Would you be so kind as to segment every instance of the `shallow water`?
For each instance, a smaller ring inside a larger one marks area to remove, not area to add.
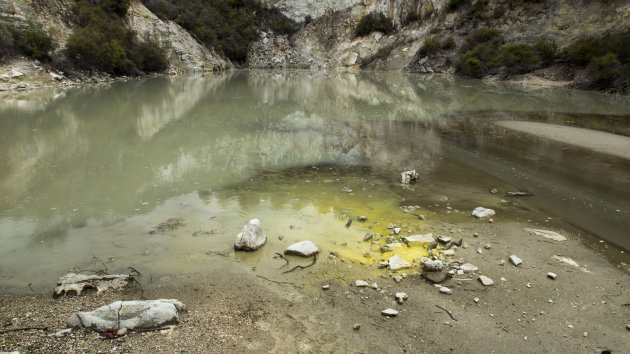
[[[264,269],[282,264],[272,256],[294,241],[311,239],[328,255],[331,251],[350,261],[375,264],[383,257],[378,250],[390,233],[389,223],[402,227],[401,235],[432,232],[470,221],[469,212],[479,204],[499,210],[496,220],[533,220],[600,248],[615,263],[621,262],[620,250],[608,242],[630,250],[630,161],[499,129],[492,121],[508,119],[523,119],[595,128],[630,136],[630,99],[624,97],[585,92],[392,73],[348,74],[252,71],[209,75],[145,79],[65,90],[52,90],[7,95],[0,104],[0,288],[51,287],[58,276],[69,270],[98,269],[101,259],[112,272],[133,266],[157,279],[212,269],[212,254],[237,258],[243,266]],[[261,252],[244,254],[232,252],[232,240],[250,218],[259,218],[270,241]],[[422,182],[408,187],[397,183],[402,170],[417,169]],[[427,254],[425,249],[417,248],[396,252],[411,261]],[[520,190],[534,192],[534,197],[508,200],[501,193]],[[374,244],[361,241],[367,231],[384,235]],[[158,226],[170,219],[178,219],[177,227],[158,230]],[[400,206],[419,206],[412,213],[403,213]],[[366,214],[368,221],[360,224],[355,218]],[[355,220],[348,229],[344,226],[350,217]],[[605,247],[597,244],[599,239],[607,240]],[[501,194],[488,193],[496,187]]]

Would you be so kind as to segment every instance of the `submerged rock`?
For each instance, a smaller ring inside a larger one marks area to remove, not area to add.
[[[243,231],[237,235],[234,244],[234,248],[237,250],[254,251],[260,248],[265,244],[267,240],[266,236],[263,232],[261,224],[258,219],[251,219],[248,224],[244,226]]]
[[[537,229],[525,228],[526,231],[533,233],[538,236],[540,236],[556,241],[564,241],[568,238],[556,232],[547,230]]]
[[[128,285],[133,278],[131,275],[120,274],[106,275],[90,275],[69,273],[59,278],[57,282],[57,286],[54,293],[55,297],[73,292],[77,295],[81,295],[84,290],[89,289],[96,289],[97,294],[110,289],[115,290],[119,290]]]
[[[484,218],[493,216],[497,213],[494,210],[481,207],[477,207],[472,211],[471,215],[477,218]]]
[[[390,257],[388,261],[389,267],[390,270],[395,271],[412,267],[412,264],[408,262],[399,256],[397,255],[393,255],[395,256]]]
[[[186,311],[185,305],[177,300],[173,299],[154,300],[118,301],[113,303],[99,308],[90,312],[79,312],[75,313],[68,319],[67,323],[68,327],[76,328],[74,327],[98,330],[104,330],[108,328],[120,329],[125,328],[129,330],[156,328],[166,325],[178,323],[179,319],[179,313]]]
[[[419,180],[419,174],[415,171],[417,170],[412,170],[408,171],[405,171],[401,173],[401,183],[409,184],[414,183]]]
[[[284,252],[285,254],[290,255],[295,255],[305,257],[310,257],[320,252],[317,247],[313,242],[306,240],[307,241],[302,241],[289,246]]]

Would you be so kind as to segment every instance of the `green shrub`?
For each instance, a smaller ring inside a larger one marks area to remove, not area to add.
[[[484,20],[486,17],[485,13],[485,9],[487,2],[487,0],[477,0],[472,6],[468,12],[468,16],[470,16],[474,18],[475,19]]]
[[[404,19],[403,21],[403,25],[408,25],[412,23],[417,22],[421,20],[421,17],[418,12],[414,10],[415,11],[410,11]]]
[[[456,44],[454,38],[451,36],[450,35],[447,39],[442,42],[441,47],[441,48],[446,50],[455,48],[456,46]]]
[[[367,35],[375,31],[379,31],[387,34],[393,31],[393,21],[381,13],[369,13],[362,18],[359,22],[355,31],[355,37],[363,36]]]
[[[498,30],[491,28],[487,28],[485,29],[481,29],[474,32],[467,37],[464,45],[462,49],[464,51],[468,51],[476,46],[481,43],[500,41],[501,34]]]
[[[595,72],[595,84],[610,84],[620,75],[621,71],[621,64],[614,53],[607,53],[606,55],[592,59],[591,65]]]
[[[500,64],[509,68],[522,69],[540,62],[540,58],[536,54],[531,46],[524,44],[509,44],[511,45],[506,45],[501,48],[501,59]]]
[[[436,54],[440,48],[440,44],[438,40],[434,38],[429,38],[424,41],[423,46],[419,49],[419,54],[423,56]]]
[[[480,60],[472,56],[463,55],[461,59],[458,69],[463,75],[476,78],[479,78],[483,76],[485,69]]]
[[[555,41],[544,37],[543,37],[538,40],[534,46],[534,49],[542,61],[546,63],[550,63],[557,57],[558,53],[558,47]]]
[[[600,49],[600,43],[598,39],[593,37],[587,37],[585,38],[581,38],[576,41],[567,48],[565,50],[563,54],[570,61],[576,64],[583,65],[587,64],[599,53]]]
[[[44,60],[49,58],[49,53],[54,49],[55,45],[50,35],[39,24],[29,23],[28,28],[18,28],[11,26],[6,26],[3,32],[3,40],[4,44],[18,49],[25,55],[31,58],[39,60]]]
[[[446,5],[446,8],[447,12],[452,12],[456,11],[459,7],[465,3],[465,0],[449,0]]]
[[[123,18],[126,14],[130,5],[130,0],[103,0],[100,6],[107,12],[113,13]]]

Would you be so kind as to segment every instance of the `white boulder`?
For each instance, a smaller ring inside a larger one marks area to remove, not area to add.
[[[248,224],[244,226],[243,231],[237,235],[234,244],[234,248],[238,250],[254,251],[260,248],[265,244],[267,240],[266,236],[263,232],[262,228],[261,223],[258,219],[251,219]]]
[[[284,252],[285,254],[290,255],[295,255],[305,257],[310,257],[318,253],[319,253],[319,248],[312,242],[307,240],[303,241],[290,245]]]
[[[473,210],[471,215],[477,218],[485,218],[490,217],[495,215],[496,213],[494,210],[481,207],[477,207]]]

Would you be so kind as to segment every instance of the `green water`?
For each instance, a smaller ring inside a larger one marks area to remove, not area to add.
[[[495,119],[525,119],[583,126],[630,135],[630,98],[562,89],[546,89],[436,77],[384,73],[352,74],[261,71],[145,79],[71,89],[8,94],[0,100],[0,288],[47,287],[68,270],[90,268],[94,256],[106,261],[112,271],[132,266],[156,277],[212,269],[212,254],[235,257],[246,267],[264,267],[279,264],[271,258],[292,242],[310,238],[327,254],[332,251],[349,260],[369,264],[381,261],[380,249],[391,222],[403,228],[403,234],[426,233],[436,228],[468,221],[471,209],[480,205],[501,209],[505,220],[558,220],[558,227],[583,231],[586,240],[604,239],[630,250],[630,162],[521,135],[499,132],[492,123]],[[250,254],[233,253],[232,240],[250,218],[259,218],[270,241],[261,252]],[[534,191],[533,198],[504,201],[505,196],[489,194],[489,189]],[[422,182],[411,187],[398,184],[401,170],[417,169]],[[182,219],[180,228],[150,233],[161,223],[174,218]],[[399,208],[407,205],[420,206],[414,213],[428,216],[425,222]],[[361,241],[367,231],[384,234],[375,244]],[[402,255],[410,261],[427,253],[417,248]],[[357,215],[369,216],[366,223],[356,222]],[[349,218],[356,218],[350,228],[343,227]]]

